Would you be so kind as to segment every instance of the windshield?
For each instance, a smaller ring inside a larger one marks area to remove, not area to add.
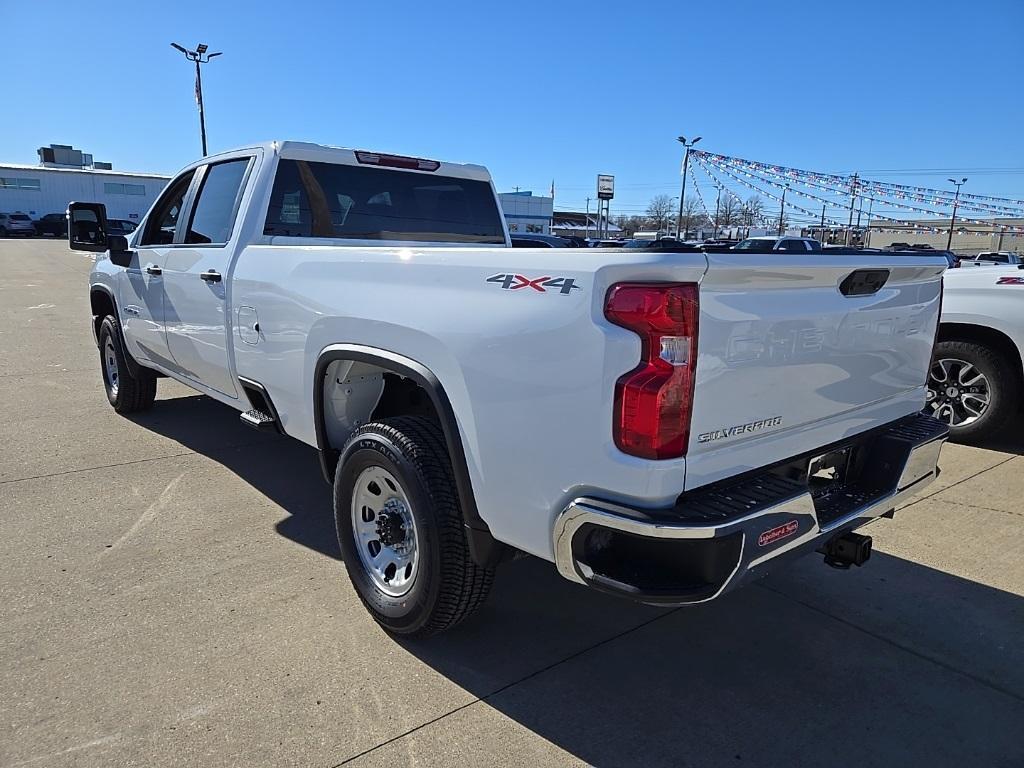
[[[775,241],[771,239],[762,239],[750,238],[742,241],[734,247],[738,250],[772,250],[775,244]]]

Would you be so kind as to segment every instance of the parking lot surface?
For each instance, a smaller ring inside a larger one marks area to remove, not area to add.
[[[154,410],[129,419],[117,416],[105,401],[88,321],[87,277],[91,260],[55,241],[0,241],[0,729],[0,766],[441,765],[745,766],[854,765],[1024,766],[1024,457],[1024,436],[994,450],[947,445],[939,480],[894,516],[871,527],[876,550],[866,567],[839,573],[814,556],[705,607],[671,610],[639,606],[563,581],[550,564],[527,558],[504,567],[485,609],[456,630],[426,642],[397,642],[378,629],[360,605],[339,563],[329,500],[313,450],[295,441],[246,430],[233,410],[163,379]]]

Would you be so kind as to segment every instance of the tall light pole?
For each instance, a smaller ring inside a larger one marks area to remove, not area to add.
[[[778,235],[780,238],[783,234],[784,215],[785,197],[790,186],[787,182],[784,186],[782,194],[778,230]]]
[[[720,201],[722,186],[716,183],[717,194],[716,201],[715,226],[714,238],[717,240],[719,232],[720,203]]]
[[[684,160],[682,172],[682,182],[677,219],[677,237],[681,240],[685,239],[685,233],[682,232],[682,219],[688,164],[688,157],[690,149],[703,138],[699,136],[688,142],[684,136],[678,136],[676,140],[684,145],[685,149]]]
[[[195,94],[200,120],[202,151],[203,156],[207,156],[207,147],[201,77],[200,65],[207,63],[213,58],[222,55],[222,52],[207,53],[209,47],[205,44],[198,44],[194,52],[176,43],[171,43],[172,47],[184,54],[187,59],[195,63],[196,78],[195,87]]]
[[[946,250],[950,250],[958,204],[960,188],[968,179],[964,176],[960,181],[950,178],[949,181],[956,186],[956,190],[953,207],[950,226],[948,234]]]

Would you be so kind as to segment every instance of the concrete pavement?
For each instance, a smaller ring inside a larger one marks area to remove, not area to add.
[[[173,382],[161,380],[156,408],[131,420],[117,416],[105,402],[88,324],[86,281],[90,260],[53,241],[0,241],[0,700],[0,766],[391,765],[795,766],[846,763],[861,765],[1012,766],[1024,764],[1024,558],[1024,462],[1012,440],[999,451],[948,445],[942,459],[943,477],[919,498],[871,529],[877,551],[865,568],[836,573],[813,557],[706,607],[674,611],[638,606],[567,583],[548,564],[528,558],[505,567],[485,608],[463,627],[429,642],[398,643],[379,630],[362,609],[337,559],[328,493],[312,450],[294,441],[245,430],[234,412]]]

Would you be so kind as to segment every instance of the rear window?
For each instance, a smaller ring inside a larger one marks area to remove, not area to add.
[[[29,221],[31,220],[29,216],[24,214],[14,214],[10,216],[10,220],[23,221]]]
[[[265,235],[352,239],[505,244],[502,220],[490,185],[486,182],[389,169],[282,159],[278,167],[264,230]]]

